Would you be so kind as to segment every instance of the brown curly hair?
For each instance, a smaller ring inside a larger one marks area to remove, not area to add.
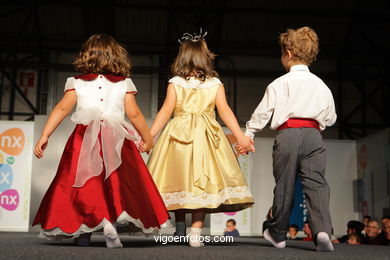
[[[125,48],[112,37],[104,34],[93,34],[82,46],[79,54],[73,62],[75,69],[84,73],[113,74],[113,75],[130,76],[130,72],[131,66],[128,53]]]
[[[217,72],[214,69],[214,60],[216,55],[209,50],[206,43],[205,39],[202,38],[194,42],[190,40],[187,40],[181,43],[178,54],[174,62],[171,67],[172,75],[183,77],[181,78],[187,79],[192,76],[199,80],[204,81],[208,77],[219,77]]]
[[[319,40],[317,35],[314,30],[309,27],[305,26],[297,29],[296,30],[292,29],[287,29],[286,33],[281,33],[279,37],[279,43],[284,54],[287,50],[291,52],[293,56],[293,60],[305,63],[307,65],[309,65],[316,60],[316,57],[319,51]]]

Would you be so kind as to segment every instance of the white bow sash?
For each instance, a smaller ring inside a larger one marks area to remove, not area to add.
[[[105,181],[121,164],[121,152],[124,141],[125,138],[134,141],[138,147],[141,138],[139,134],[130,123],[129,123],[122,117],[114,115],[104,115],[98,107],[93,107],[91,108],[76,112],[72,115],[71,119],[74,123],[79,124],[88,125],[84,135],[78,161],[75,182],[73,187],[82,187],[89,179],[102,173],[104,164],[105,170]],[[99,139],[99,132],[100,134],[100,142]]]

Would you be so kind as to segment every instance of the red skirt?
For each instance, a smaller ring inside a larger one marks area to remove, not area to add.
[[[88,180],[83,187],[73,187],[75,180],[78,159],[85,131],[88,126],[82,125],[77,125],[66,145],[55,177],[51,184],[42,201],[34,221],[33,225],[40,224],[43,230],[44,237],[63,235],[72,237],[87,232],[91,232],[101,228],[107,220],[112,223],[132,223],[144,233],[156,233],[168,220],[169,216],[159,192],[138,150],[133,141],[125,139],[122,150],[122,164],[105,180],[105,173],[104,166],[101,174]]]

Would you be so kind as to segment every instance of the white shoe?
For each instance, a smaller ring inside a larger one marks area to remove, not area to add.
[[[316,241],[317,243],[316,250],[322,252],[333,252],[334,250],[333,245],[327,233],[323,232],[319,232],[317,235]]]
[[[263,234],[264,238],[271,243],[274,247],[279,248],[285,248],[286,244],[286,242],[284,241],[280,242],[276,242],[271,236],[268,229],[266,229]]]
[[[107,248],[121,248],[123,247],[121,243],[117,232],[114,226],[110,223],[105,225],[103,230],[104,234],[104,237],[106,242]]]
[[[189,245],[196,248],[205,246],[205,244],[204,243],[200,241],[201,235],[201,228],[192,228],[190,229],[189,238]]]

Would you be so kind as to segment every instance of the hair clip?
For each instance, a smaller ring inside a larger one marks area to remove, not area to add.
[[[183,35],[178,41],[180,44],[185,41],[189,41],[188,40],[193,42],[197,42],[202,39],[207,35],[207,31],[202,34],[202,28],[200,28],[200,32],[199,34],[193,33],[193,35],[189,33],[184,33]]]

